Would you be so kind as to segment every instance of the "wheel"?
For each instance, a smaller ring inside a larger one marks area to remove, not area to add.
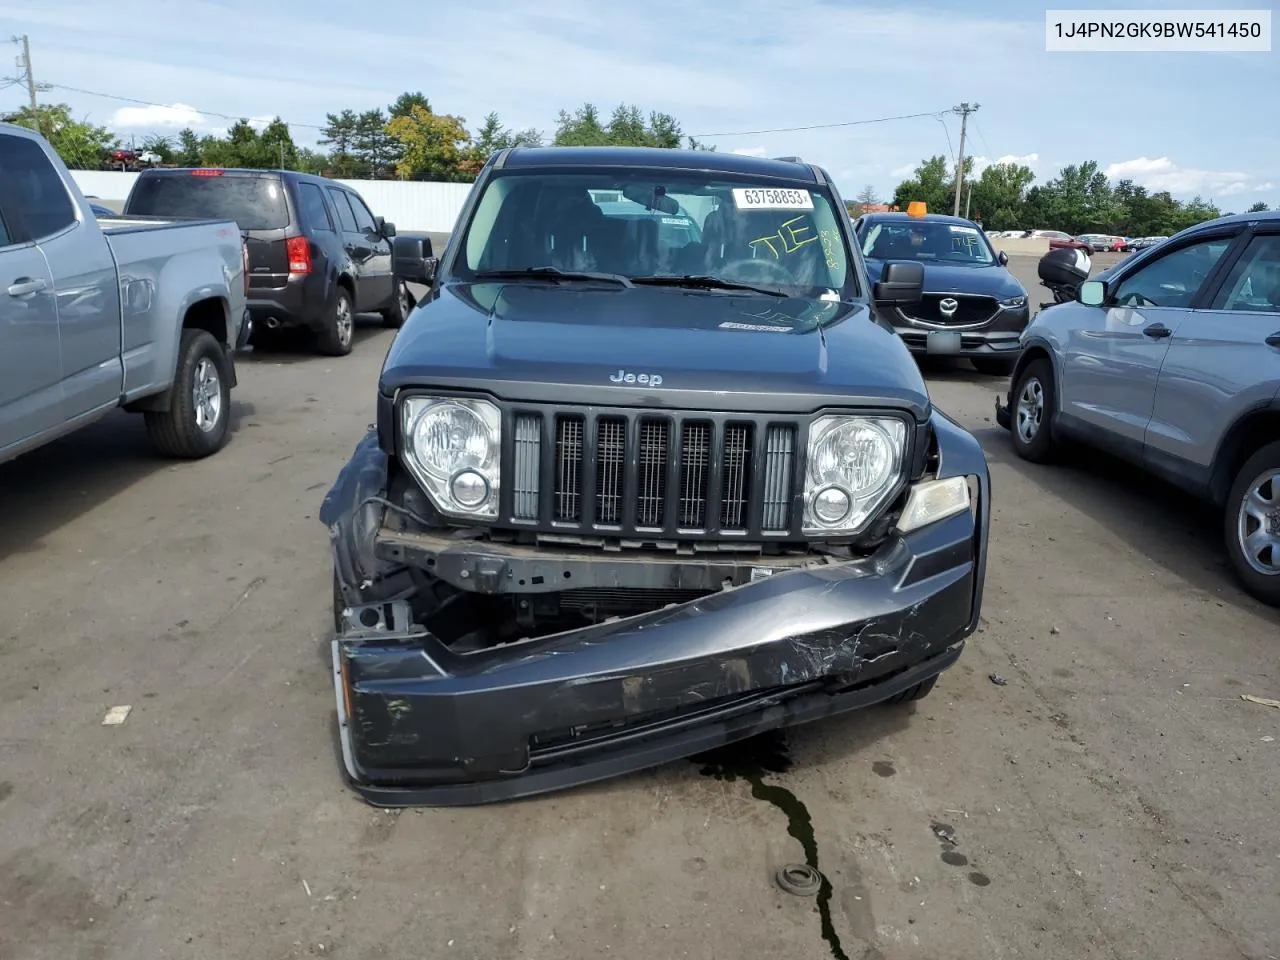
[[[400,329],[412,308],[412,297],[405,282],[397,279],[395,294],[392,305],[381,313],[384,326],[390,329]]]
[[[229,427],[230,393],[230,375],[229,362],[221,344],[207,331],[196,329],[184,329],[180,340],[177,366],[169,411],[146,411],[144,418],[150,440],[157,451],[166,456],[189,459],[203,458],[219,450],[226,443]]]
[[[995,357],[981,356],[970,358],[971,362],[977,372],[986,376],[1001,377],[1010,377],[1016,364],[1016,357]]]
[[[1047,462],[1055,451],[1051,431],[1052,412],[1055,404],[1055,388],[1051,364],[1045,357],[1029,363],[1019,376],[1012,392],[1011,424],[1014,448],[1020,457],[1031,462]]]
[[[883,705],[897,704],[921,700],[928,696],[937,683],[938,677],[934,676],[911,687],[882,702]]]
[[[354,326],[354,310],[351,298],[345,289],[339,287],[325,324],[317,333],[317,347],[322,354],[330,356],[343,356],[349,354],[352,349]]]
[[[1227,499],[1224,520],[1224,537],[1228,555],[1235,573],[1247,591],[1259,600],[1274,606],[1280,606],[1280,442],[1273,442],[1257,451],[1239,470]]]

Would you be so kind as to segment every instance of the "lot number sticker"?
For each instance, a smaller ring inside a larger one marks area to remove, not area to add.
[[[814,206],[811,194],[807,190],[770,188],[734,188],[733,193],[735,206],[739,209],[780,210],[813,210]]]

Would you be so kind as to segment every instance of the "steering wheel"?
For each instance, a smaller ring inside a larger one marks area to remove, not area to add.
[[[718,272],[727,279],[736,279],[748,282],[755,280],[766,282],[774,282],[786,285],[793,285],[796,281],[790,270],[775,261],[762,259],[740,258],[726,262]],[[737,275],[740,270],[742,275]]]

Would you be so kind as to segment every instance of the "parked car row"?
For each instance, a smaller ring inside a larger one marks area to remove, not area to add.
[[[1204,223],[1144,247],[1128,259],[1077,285],[1074,297],[1041,310],[1025,331],[1007,394],[997,399],[997,420],[1011,432],[1015,451],[1026,460],[1044,463],[1056,458],[1073,441],[1109,452],[1221,508],[1225,546],[1233,570],[1245,588],[1264,602],[1280,605],[1280,212],[1236,215]]]

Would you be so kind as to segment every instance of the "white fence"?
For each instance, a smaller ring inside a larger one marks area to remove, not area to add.
[[[358,191],[376,215],[383,216],[400,230],[445,233],[451,232],[462,205],[470,189],[471,184],[378,180],[341,180],[340,182]],[[72,175],[84,194],[97,197],[114,207],[124,202],[138,175],[134,173],[73,170]]]

